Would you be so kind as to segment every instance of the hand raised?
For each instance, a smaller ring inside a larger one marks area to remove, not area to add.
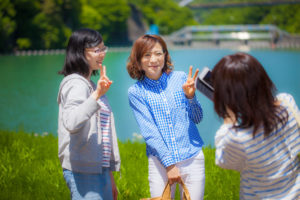
[[[102,96],[109,90],[110,86],[112,83],[111,79],[110,81],[109,79],[106,75],[106,67],[101,65],[100,68],[100,76],[98,81],[97,82],[97,87],[96,89],[93,93],[93,95],[96,100],[100,98]]]
[[[195,81],[199,71],[199,69],[196,69],[196,71],[193,77],[192,76],[192,68],[194,67],[190,66],[189,71],[188,77],[186,82],[184,83],[182,87],[185,95],[186,95],[186,97],[190,99],[193,98],[196,90],[195,85]]]

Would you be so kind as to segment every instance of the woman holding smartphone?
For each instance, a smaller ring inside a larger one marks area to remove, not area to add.
[[[300,124],[296,119],[300,117],[300,112],[293,97],[289,94],[285,93],[275,94],[276,90],[275,86],[259,61],[251,55],[244,53],[236,53],[222,58],[215,66],[212,71],[212,80],[214,88],[214,107],[217,114],[224,119],[224,122],[217,132],[215,137],[216,155],[216,164],[223,168],[236,170],[240,172],[241,177],[240,188],[240,199],[273,199],[296,200],[300,199]]]

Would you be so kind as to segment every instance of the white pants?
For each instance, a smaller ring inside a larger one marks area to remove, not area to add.
[[[202,200],[204,195],[205,177],[205,170],[204,155],[201,149],[200,152],[194,157],[184,161],[177,163],[176,162],[176,166],[179,170],[182,179],[189,191],[192,200]],[[163,191],[168,180],[166,170],[164,167],[156,157],[150,155],[148,159],[149,164],[148,168],[149,172],[149,177],[148,177],[150,188],[151,197],[157,197],[162,195]],[[171,188],[172,190],[172,199],[175,195],[176,184],[173,184]],[[182,190],[180,186],[180,192],[182,196]]]

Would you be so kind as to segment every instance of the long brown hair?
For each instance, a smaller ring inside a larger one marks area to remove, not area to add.
[[[161,46],[165,55],[165,63],[162,72],[168,71],[172,71],[173,67],[170,56],[168,52],[166,43],[164,41],[160,36],[156,35],[144,35],[137,39],[133,45],[131,53],[128,59],[127,68],[127,70],[131,78],[139,80],[143,80],[145,76],[145,72],[142,70],[141,61],[142,58],[146,52],[150,50],[154,47],[156,43],[159,43]]]
[[[236,53],[236,54],[225,56],[216,64],[212,72],[212,77],[213,85],[215,90],[214,95],[214,109],[219,116],[223,118],[229,117],[227,110],[228,107],[234,114],[238,123],[233,127],[238,128],[247,128],[254,127],[253,136],[254,138],[259,126],[263,125],[264,131],[264,135],[267,136],[275,129],[277,129],[278,122],[284,125],[288,119],[288,114],[285,109],[285,115],[279,113],[282,109],[280,105],[275,105],[275,96],[276,88],[259,61],[249,54],[243,53]]]

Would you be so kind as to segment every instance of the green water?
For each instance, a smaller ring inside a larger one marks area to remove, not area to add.
[[[31,132],[42,134],[46,132],[57,134],[57,118],[58,108],[56,100],[59,84],[63,77],[57,74],[57,71],[61,69],[64,61],[64,55],[46,55],[42,56],[0,56],[0,83],[1,87],[0,94],[0,129],[16,130],[21,129]],[[123,141],[128,139],[132,139],[134,133],[140,133],[132,112],[128,104],[127,90],[135,81],[130,78],[126,70],[126,62],[130,52],[109,52],[105,58],[104,63],[107,67],[107,74],[114,81],[108,94],[109,99],[116,118],[116,128],[119,139]],[[298,105],[300,105],[300,51],[250,51],[249,53],[255,56],[263,65],[280,92],[287,92],[293,95]],[[190,50],[176,50],[170,51],[171,56],[176,70],[187,72],[189,65],[200,68],[204,66],[212,68],[221,57],[235,52],[231,50]],[[213,144],[215,132],[220,125],[220,121],[213,111],[213,103],[197,91],[197,96],[203,107],[204,111],[204,119],[198,126],[201,135],[206,145]],[[92,78],[97,81],[97,76]]]

